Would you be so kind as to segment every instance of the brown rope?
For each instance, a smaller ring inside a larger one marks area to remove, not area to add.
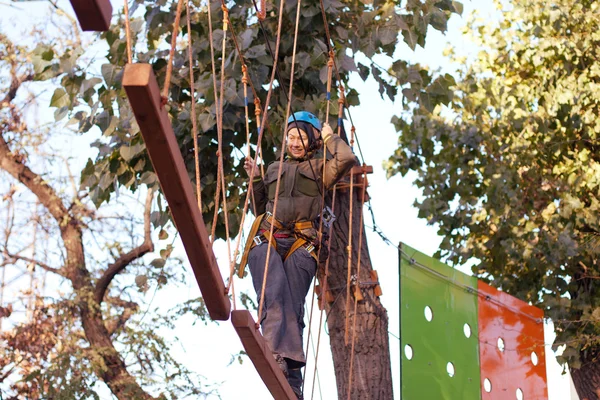
[[[330,110],[331,95],[332,77],[332,71],[334,63],[334,54],[332,50],[329,52],[330,57],[327,64],[328,71],[327,86],[327,92],[326,113],[325,122],[328,123]]]
[[[271,82],[263,116],[260,133],[262,135],[268,112],[270,95],[275,74],[277,67],[281,35],[283,13],[285,0],[280,0],[279,15],[276,43],[276,47],[272,72]],[[286,130],[284,126],[282,141],[282,147],[279,164],[273,209],[273,219],[276,219],[276,215],[281,179],[281,175],[283,164],[283,159],[285,152],[285,146]],[[263,278],[257,322],[261,320],[264,303],[264,294],[266,286],[266,280],[268,272],[270,252],[273,246],[268,245],[265,263],[265,269]],[[290,86],[290,94],[293,86],[293,78],[296,52],[297,34],[299,15],[297,15],[296,22],[296,33],[294,37],[293,55],[292,56]],[[291,106],[291,95],[289,98],[285,122],[288,119]],[[271,224],[269,237],[273,238],[274,224]],[[256,323],[258,328],[259,322]]]
[[[348,392],[347,399],[350,400],[351,396],[352,382],[355,351],[356,335],[357,306],[358,302],[358,297],[355,293],[354,302],[353,322],[352,335],[352,343],[350,355],[350,363],[348,379]],[[359,245],[358,254],[357,277],[355,285],[355,290],[360,292],[360,287],[359,283],[360,281],[361,263],[362,249],[363,231],[362,227],[364,222],[364,212],[363,207],[361,207],[360,220]],[[365,165],[363,163],[362,199],[364,205],[364,200],[366,193],[366,173],[364,169]]]
[[[198,138],[195,101],[195,88],[193,67],[192,46],[192,35],[190,17],[190,13],[189,0],[187,0],[186,3],[187,31],[188,29],[188,57],[190,77],[191,112],[192,116],[192,132],[194,148],[195,171],[196,183],[196,194],[198,206],[201,214],[202,212],[201,192],[200,177],[200,166],[199,159]]]
[[[352,263],[352,250],[353,220],[353,195],[354,183],[353,172],[351,169],[350,174],[350,186],[349,195],[350,199],[349,208],[349,224],[348,235],[347,258],[347,277],[346,304],[345,308],[346,312],[345,325],[345,344],[348,345],[349,337],[348,338],[350,299],[351,273]],[[353,145],[353,138],[351,142]]]
[[[321,291],[323,298],[324,306],[326,303],[326,293],[328,289],[328,279],[330,258],[328,257],[325,263],[325,268],[322,291]],[[335,209],[336,191],[337,185],[333,187],[332,204],[332,214],[336,215],[335,214]],[[331,250],[331,236],[333,232],[333,223],[329,228],[329,236],[330,238],[328,242],[328,254]],[[319,333],[317,341],[317,347],[316,360],[319,352],[320,345],[321,329],[319,329]],[[321,327],[324,311],[325,305],[320,314],[320,320],[319,327]],[[313,380],[311,395],[311,399],[313,398],[315,386],[315,380]],[[314,376],[316,376],[317,367],[317,363],[315,361]]]
[[[183,5],[183,0],[179,0],[178,2],[175,19],[173,27],[172,37],[171,44],[171,48],[169,54],[169,58],[164,86],[163,89],[162,100],[164,106],[168,100],[168,95],[169,91],[173,65],[173,61],[176,44],[179,28],[182,7]]]
[[[128,4],[128,0],[124,0],[125,27],[126,33],[126,46],[128,63],[131,64],[132,62],[132,43],[130,25],[130,18]]]

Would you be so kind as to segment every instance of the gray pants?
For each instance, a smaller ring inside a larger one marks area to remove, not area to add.
[[[315,259],[303,248],[299,248],[283,262],[283,257],[296,239],[276,239],[277,245],[277,250],[271,249],[268,274],[266,281],[264,300],[261,323],[262,333],[269,344],[273,352],[279,354],[286,359],[289,368],[301,368],[307,363],[303,348],[304,310],[305,300],[317,267]],[[263,243],[250,250],[248,262],[259,303],[263,284],[263,278],[268,247],[267,243]]]

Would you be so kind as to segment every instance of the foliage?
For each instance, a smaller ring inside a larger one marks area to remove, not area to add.
[[[388,174],[417,172],[416,184],[423,190],[423,199],[416,202],[420,217],[437,226],[443,239],[438,255],[456,263],[479,260],[473,271],[509,293],[542,307],[555,323],[557,335],[555,345],[567,344],[561,359],[574,368],[580,368],[580,358],[599,345],[600,323],[600,294],[596,282],[600,275],[598,260],[600,248],[600,173],[599,142],[600,70],[598,46],[600,39],[597,15],[598,3],[593,1],[576,2],[560,0],[550,4],[537,1],[515,1],[498,24],[486,24],[476,18],[471,21],[468,30],[481,50],[472,64],[459,71],[453,100],[448,108],[437,107],[432,114],[421,108],[392,120],[400,134],[399,146],[387,164]],[[451,53],[453,61],[465,61]]]
[[[36,69],[38,77],[53,71],[62,71],[62,87],[55,91],[51,105],[57,107],[57,120],[68,118],[84,133],[95,127],[101,128],[102,137],[93,144],[99,151],[97,158],[89,161],[82,174],[82,185],[90,190],[90,195],[96,206],[108,201],[118,185],[134,190],[141,184],[155,185],[156,180],[139,131],[120,83],[126,56],[125,24],[120,20],[101,36],[108,47],[107,61],[96,75],[76,60],[78,52],[71,52],[69,62],[62,61],[46,48],[37,48]],[[407,103],[428,96],[444,96],[439,91],[449,86],[444,80],[433,81],[432,90],[426,89],[431,82],[427,70],[398,59],[393,65],[393,78],[383,79],[390,73],[372,61],[368,66],[354,60],[357,53],[369,60],[376,56],[391,58],[400,45],[398,33],[410,48],[424,45],[429,26],[444,32],[450,14],[463,12],[461,2],[445,0],[409,0],[402,6],[396,1],[344,1],[330,0],[324,2],[342,84],[346,84],[350,73],[359,72],[363,80],[372,75],[378,83],[380,93],[394,100],[398,85],[407,87],[402,91]],[[174,66],[167,108],[192,180],[194,167],[187,40],[191,37],[198,120],[201,180],[204,221],[212,221],[217,167],[217,134],[215,98],[209,42],[207,5],[192,0],[191,35],[187,35],[185,11],[181,19],[181,30],[186,37],[177,46],[173,60]],[[273,61],[250,2],[228,2],[230,26],[226,45],[223,117],[223,153],[230,211],[237,210],[247,179],[239,160],[245,154],[246,135],[241,64],[230,36],[235,33],[263,108]],[[302,2],[294,79],[293,110],[305,109],[324,116],[326,99],[327,62],[329,49],[319,3],[315,0]],[[160,86],[164,83],[176,6],[176,2],[137,1],[131,9],[135,61],[151,63]],[[275,158],[275,146],[281,142],[281,127],[287,102],[285,89],[289,83],[296,2],[287,0],[284,7],[279,63],[282,81],[277,78],[263,144],[264,158],[267,163]],[[212,3],[216,72],[220,75],[223,13],[217,0]],[[275,42],[278,2],[268,3],[268,13],[264,25],[270,41]],[[359,105],[358,92],[347,88],[346,97],[350,105]],[[237,232],[240,214],[231,213],[230,229]],[[162,227],[168,220],[168,209],[159,210],[167,216],[155,219]],[[251,144],[257,140],[257,127],[252,120]],[[223,214],[217,230],[218,237],[224,237]],[[249,87],[250,115],[254,115],[252,92]],[[59,66],[65,64],[73,68],[66,71]],[[337,107],[331,107],[331,115],[337,115]],[[332,92],[332,99],[336,101],[338,95]]]

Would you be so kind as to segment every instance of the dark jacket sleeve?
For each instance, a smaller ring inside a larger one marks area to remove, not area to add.
[[[333,134],[326,142],[327,150],[331,153],[333,157],[325,162],[324,171],[324,183],[326,188],[329,189],[334,186],[337,182],[345,176],[356,163],[356,158],[351,149],[338,135]]]
[[[262,178],[254,178],[253,187],[253,197],[251,193],[250,204],[250,208],[254,215],[258,216],[265,213],[266,207],[268,200],[266,186]]]

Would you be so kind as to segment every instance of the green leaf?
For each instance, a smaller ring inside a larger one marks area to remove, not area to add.
[[[128,162],[143,151],[145,149],[145,145],[143,142],[130,146],[125,146],[125,145],[120,147],[119,152],[121,156],[124,160]]]
[[[68,95],[65,90],[61,88],[57,88],[54,92],[52,97],[50,101],[50,106],[59,108],[63,107],[67,107],[71,104],[70,99]]]

